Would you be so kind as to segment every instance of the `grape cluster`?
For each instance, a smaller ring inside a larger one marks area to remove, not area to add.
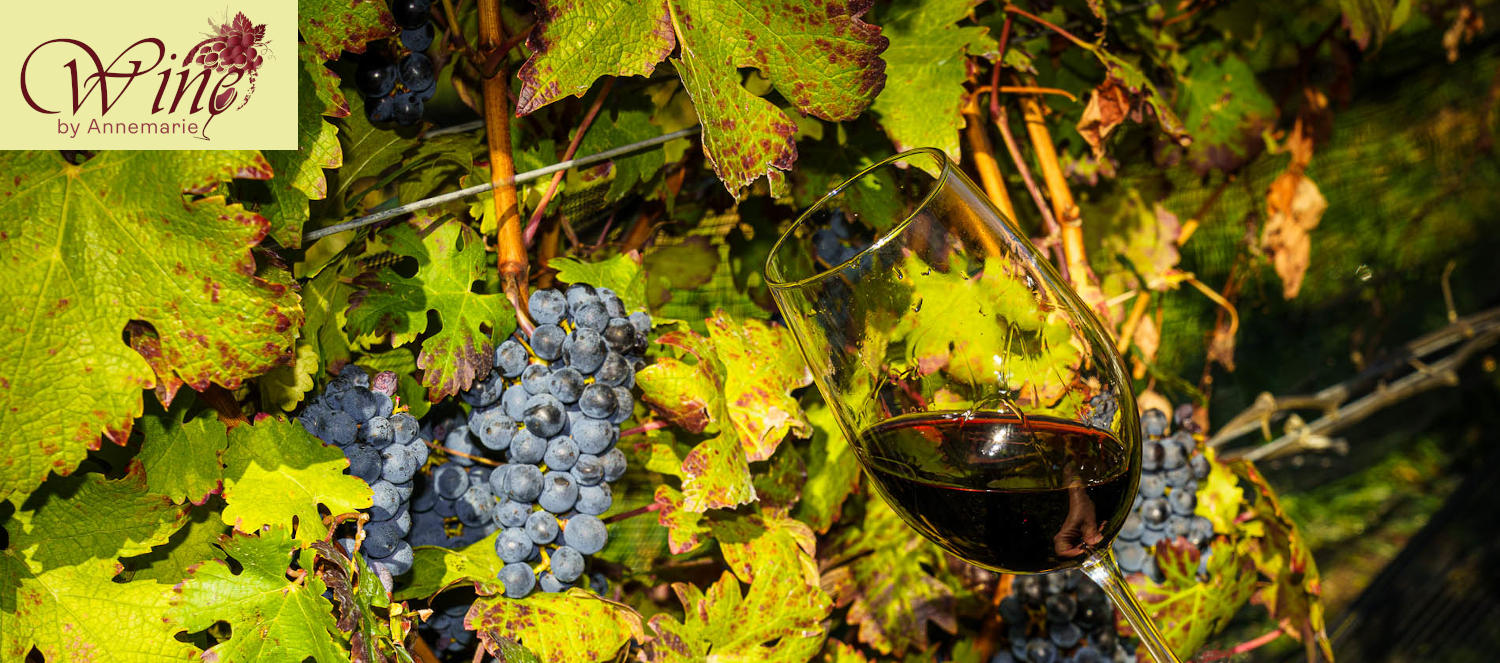
[[[493,371],[460,395],[470,409],[466,417],[438,420],[429,430],[444,448],[457,452],[423,478],[413,500],[412,544],[463,547],[499,529],[494,551],[505,564],[499,574],[507,596],[520,599],[537,588],[553,593],[576,585],[584,575],[586,557],[603,549],[609,536],[600,516],[612,506],[611,484],[627,470],[624,453],[616,447],[620,424],[633,415],[635,372],[644,365],[644,354],[652,322],[645,313],[628,314],[621,299],[609,290],[576,283],[566,290],[540,290],[530,296],[530,311],[537,324],[529,338],[507,340],[496,349]],[[505,462],[492,469],[475,458],[503,458]],[[586,584],[602,589],[602,578],[595,577]]]
[[[251,72],[257,71],[263,62],[263,56],[256,47],[264,40],[266,26],[253,24],[240,12],[232,21],[219,25],[215,31],[215,35],[201,42],[190,51],[186,59],[210,69],[221,71],[233,69]]]
[[[373,504],[367,511],[371,519],[364,527],[365,538],[360,550],[389,589],[394,578],[409,570],[413,560],[412,548],[405,539],[412,525],[408,502],[414,493],[416,475],[428,458],[429,450],[420,434],[418,421],[408,413],[393,411],[397,375],[389,371],[380,372],[373,379],[360,367],[349,365],[304,409],[299,418],[307,432],[341,449],[349,462],[348,473],[365,481],[372,488]],[[345,538],[339,542],[352,553],[353,541]]]
[[[1118,638],[1114,608],[1103,591],[1079,570],[1068,570],[1044,575],[1024,575],[1014,577],[1011,594],[1000,601],[998,611],[1005,624],[1007,646],[990,658],[990,663],[1134,663],[1135,646]]]
[[[1141,572],[1158,584],[1164,580],[1154,555],[1155,545],[1160,541],[1182,538],[1202,552],[1198,573],[1205,576],[1209,557],[1209,546],[1215,535],[1211,520],[1195,514],[1199,484],[1209,473],[1209,461],[1201,452],[1194,437],[1197,427],[1192,421],[1192,406],[1184,405],[1175,412],[1179,430],[1169,436],[1169,418],[1161,410],[1151,409],[1142,414],[1142,473],[1134,505],[1113,546],[1114,555],[1121,569],[1127,574]]]
[[[405,125],[417,123],[423,115],[425,102],[435,96],[437,74],[434,63],[425,52],[433,42],[435,31],[429,19],[431,0],[391,0],[392,15],[401,29],[399,44],[405,52],[395,61],[375,47],[362,58],[356,73],[356,85],[366,99],[366,114],[371,123],[393,121]]]

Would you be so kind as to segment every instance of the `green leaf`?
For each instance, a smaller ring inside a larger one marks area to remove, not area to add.
[[[319,355],[310,343],[300,340],[295,345],[295,360],[292,366],[279,366],[268,372],[255,382],[261,402],[265,410],[289,412],[296,408],[306,394],[316,386],[313,376],[319,372]]]
[[[656,514],[660,525],[668,529],[668,545],[671,553],[681,555],[697,549],[705,540],[705,536],[709,534],[709,529],[704,522],[704,515],[700,512],[683,509],[683,496],[681,492],[667,485],[659,485],[655,492]]]
[[[503,591],[503,584],[498,579],[498,574],[504,565],[495,552],[495,543],[501,530],[497,530],[486,537],[460,550],[455,550],[432,546],[418,546],[414,548],[414,559],[412,569],[404,587],[397,590],[393,595],[395,600],[426,599],[454,586],[469,582],[482,595],[492,595]]]
[[[1348,28],[1350,36],[1362,50],[1367,49],[1373,41],[1378,48],[1385,36],[1401,26],[1410,14],[1411,0],[1338,0],[1344,19],[1344,25]]]
[[[323,199],[328,193],[327,181],[322,170],[339,168],[344,160],[334,124],[323,121],[324,117],[343,117],[349,113],[348,103],[338,88],[339,78],[326,67],[310,45],[304,43],[299,49],[298,94],[298,150],[270,150],[263,153],[275,174],[270,183],[272,202],[259,210],[271,223],[270,236],[285,247],[299,247],[301,242],[302,227],[309,219],[309,200]]]
[[[663,132],[651,123],[651,110],[647,108],[626,108],[603,114],[593,123],[580,144],[578,154],[595,154],[655,137]],[[593,168],[601,170],[613,170],[609,188],[605,195],[606,202],[616,202],[632,191],[637,184],[646,182],[666,164],[659,148],[618,157]]]
[[[356,194],[362,195],[368,192],[382,174],[403,163],[406,154],[417,142],[392,130],[379,128],[370,123],[366,116],[364,101],[359,95],[346,98],[351,112],[335,121],[343,159],[343,166],[334,173],[333,195],[329,196],[331,211],[323,216],[342,217],[346,212],[364,209],[361,200],[355,199]]]
[[[965,123],[960,112],[964,101],[968,54],[992,54],[996,46],[984,27],[959,27],[954,24],[967,17],[979,0],[939,0],[935,2],[902,0],[882,7],[872,19],[882,27],[882,34],[889,38],[890,46],[882,55],[887,64],[885,88],[875,100],[872,109],[881,119],[881,124],[899,151],[920,147],[938,147],[956,161],[959,157],[959,132]]]
[[[832,606],[828,596],[819,588],[802,581],[800,563],[775,555],[757,565],[754,581],[745,595],[734,575],[727,571],[705,592],[692,585],[676,582],[671,586],[684,607],[684,619],[680,622],[665,613],[650,618],[649,625],[658,635],[647,643],[644,660],[650,663],[669,663],[712,660],[741,662],[800,663],[808,660],[822,648],[826,632],[822,622],[828,617]]]
[[[640,615],[628,606],[601,598],[585,590],[575,588],[563,593],[535,593],[523,599],[511,599],[500,596],[477,599],[465,620],[465,627],[476,631],[486,644],[505,638],[518,643],[544,661],[589,663],[612,658],[631,638],[643,638]]]
[[[861,527],[844,530],[831,546],[834,553],[831,563],[853,559],[824,572],[822,583],[834,595],[837,607],[848,606],[848,623],[859,626],[858,639],[883,654],[901,656],[910,648],[926,649],[929,622],[950,633],[956,633],[955,609],[956,601],[952,590],[929,573],[927,568],[937,568],[942,562],[942,552],[924,538],[915,534],[881,498],[865,500],[866,514]]]
[[[278,417],[265,417],[253,425],[241,425],[230,431],[226,456],[223,521],[241,532],[252,533],[265,526],[275,526],[292,533],[295,522],[295,538],[305,544],[324,538],[328,532],[322,523],[319,506],[325,506],[331,515],[347,514],[371,506],[371,490],[362,479],[345,474],[349,462],[338,448],[325,445],[302,429],[301,425]]]
[[[1211,544],[1208,568],[1209,582],[1203,582],[1198,576],[1200,552],[1184,540],[1162,540],[1155,548],[1155,555],[1164,578],[1163,584],[1156,584],[1142,574],[1133,574],[1129,579],[1133,589],[1170,647],[1181,657],[1191,657],[1212,636],[1225,628],[1230,620],[1248,600],[1255,589],[1257,577],[1248,561],[1238,554],[1233,543],[1221,537]]]
[[[771,325],[758,320],[733,320],[720,311],[707,321],[709,335],[725,371],[723,382],[726,413],[750,462],[769,459],[789,432],[803,438],[811,435],[811,428],[791,391],[811,384],[812,377],[789,331],[778,325]]]
[[[133,464],[127,476],[112,481],[99,474],[90,473],[62,485],[63,492],[50,493],[35,511],[28,514],[29,526],[26,532],[13,534],[12,549],[26,552],[31,562],[43,568],[77,565],[95,559],[114,561],[117,557],[141,554],[166,541],[186,521],[186,510],[165,497],[150,492],[139,464]]]
[[[712,523],[711,528],[729,570],[744,583],[752,583],[757,575],[757,569],[772,568],[789,572],[802,579],[805,584],[814,587],[819,586],[819,574],[816,561],[816,536],[805,523],[783,516],[752,515],[743,517],[734,517]]]
[[[756,496],[748,464],[743,450],[729,431],[700,443],[685,458],[682,465],[684,476],[682,487],[684,498],[683,508],[697,513],[716,508],[730,508],[756,500]]]
[[[1243,164],[1265,145],[1260,133],[1275,123],[1278,113],[1277,105],[1262,88],[1254,72],[1245,61],[1232,53],[1220,53],[1222,45],[1207,44],[1190,49],[1184,56],[1189,64],[1180,84],[1184,124],[1194,141],[1188,148],[1189,158],[1201,174],[1210,168],[1232,170]]]
[[[396,345],[411,342],[428,329],[428,310],[437,312],[443,329],[423,340],[417,363],[423,371],[422,383],[429,388],[428,398],[435,402],[464,390],[492,369],[494,347],[493,338],[505,338],[515,327],[515,313],[502,294],[476,294],[472,289],[474,282],[484,280],[487,256],[482,240],[464,225],[455,221],[436,221],[437,227],[420,236],[416,228],[405,224],[386,230],[394,254],[415,258],[418,272],[412,277],[404,277],[389,267],[382,269],[368,286],[352,297],[346,328],[352,338],[367,335],[389,335]]]
[[[596,78],[606,75],[646,75],[679,44],[679,57],[672,60],[704,126],[704,153],[731,192],[736,192],[763,175],[779,179],[779,170],[789,170],[796,154],[792,138],[797,125],[785,112],[743,86],[738,68],[751,67],[763,72],[778,92],[800,111],[828,120],[850,120],[866,108],[884,83],[884,63],[878,56],[887,44],[879,29],[858,19],[864,6],[830,3],[790,13],[769,0],[727,4],[698,0],[671,0],[659,4],[614,2],[548,2],[539,8],[534,54],[522,68],[518,112],[525,114],[569,94],[582,94]]]
[[[389,11],[387,3],[381,0],[298,0],[299,31],[305,42],[313,47],[319,57],[325,60],[337,60],[341,51],[364,53],[367,42],[395,35],[399,29]]]
[[[166,496],[179,503],[189,500],[201,505],[211,493],[217,491],[223,478],[223,459],[228,440],[226,427],[212,411],[205,411],[188,421],[188,408],[180,405],[165,414],[142,417],[141,422],[144,438],[139,456],[143,466],[146,482],[151,492]]]
[[[563,283],[585,283],[599,287],[608,287],[620,297],[627,311],[646,310],[645,275],[639,258],[623,254],[618,254],[609,258],[593,262],[586,262],[570,257],[558,257],[550,260],[547,265],[557,270],[556,279]]]
[[[342,647],[343,637],[335,623],[332,604],[322,596],[327,586],[315,574],[307,573],[296,580],[288,580],[292,552],[299,546],[282,527],[273,527],[257,537],[235,536],[221,546],[225,555],[239,563],[237,573],[223,559],[208,560],[193,570],[191,576],[173,589],[171,608],[165,615],[175,628],[192,632],[205,630],[220,620],[230,624],[231,635],[204,654],[220,661],[258,661],[298,663],[309,657],[321,663],[349,661],[349,653]]]
[[[171,630],[160,617],[167,607],[171,586],[149,581],[113,582],[121,566],[111,559],[92,559],[83,563],[44,570],[25,561],[23,554],[13,548],[0,551],[0,658],[9,661],[24,661],[34,646],[46,661],[105,661],[125,663],[146,663],[197,660],[198,649],[175,639]]]
[[[654,248],[644,256],[643,267],[645,272],[646,294],[651,310],[656,311],[671,299],[673,290],[695,290],[707,284],[713,277],[720,264],[718,250],[706,236],[692,236],[679,243]]]
[[[0,240],[0,277],[10,284],[0,298],[0,411],[26,413],[0,419],[0,500],[31,490],[51,472],[67,475],[104,434],[116,442],[125,441],[134,418],[142,414],[141,392],[170,377],[202,390],[212,382],[231,388],[289,359],[302,314],[293,288],[255,276],[252,249],[267,232],[267,220],[213,195],[189,200],[183,194],[209,191],[233,177],[269,177],[268,166],[256,152],[152,152],[104,151],[78,166],[69,164],[56,152],[0,152],[0,218],[9,219]],[[130,320],[149,322],[159,335],[158,365],[168,376],[155,375],[150,364],[120,339]]]
[[[807,456],[807,476],[796,511],[797,517],[812,526],[816,532],[825,533],[839,517],[845,501],[860,485],[860,469],[851,447],[838,426],[831,409],[819,400],[817,406],[807,408],[807,418],[813,429],[812,441]]]
[[[224,525],[212,506],[191,509],[186,524],[175,533],[164,543],[153,548],[150,553],[123,560],[127,569],[133,570],[132,580],[150,580],[170,586],[189,576],[191,568],[207,559],[221,555],[222,551],[215,546],[230,529]]]

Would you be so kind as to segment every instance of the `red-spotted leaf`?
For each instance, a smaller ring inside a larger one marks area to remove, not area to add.
[[[1256,586],[1257,577],[1250,562],[1240,555],[1233,540],[1220,536],[1210,545],[1206,580],[1198,576],[1201,552],[1184,539],[1160,541],[1155,548],[1155,555],[1164,580],[1160,585],[1140,574],[1132,574],[1130,583],[1168,644],[1182,658],[1188,658],[1199,650],[1210,637],[1219,632],[1249,599]]]
[[[683,663],[709,660],[724,661],[763,661],[773,663],[801,663],[808,660],[821,649],[826,633],[823,623],[831,609],[831,602],[823,591],[802,581],[798,563],[783,556],[773,556],[756,565],[755,580],[743,595],[740,582],[727,570],[706,592],[691,584],[675,583],[671,586],[685,608],[682,622],[664,613],[651,618],[649,625],[656,635],[646,646],[643,660],[649,663]]]
[[[822,575],[822,586],[834,596],[838,607],[849,606],[847,621],[858,626],[858,639],[883,654],[901,656],[911,648],[924,649],[928,646],[927,630],[930,622],[950,633],[956,633],[956,600],[952,590],[931,574],[942,562],[942,553],[936,546],[912,531],[882,499],[870,499],[865,502],[867,512],[862,526],[845,530],[829,547],[824,564],[833,566]]]
[[[667,485],[658,485],[654,497],[659,525],[668,529],[668,548],[674,554],[684,554],[697,548],[709,532],[709,528],[703,523],[704,515],[700,512],[689,511],[683,508],[683,496],[681,492]]]
[[[812,433],[800,406],[789,392],[811,384],[812,378],[789,331],[779,325],[768,325],[758,320],[735,320],[720,311],[707,321],[708,331],[716,352],[725,369],[724,392],[727,415],[750,461],[767,460],[790,431],[803,439]]]
[[[273,266],[260,279],[251,250],[268,232],[267,220],[217,196],[189,197],[209,192],[234,177],[269,178],[267,162],[255,152],[153,152],[105,151],[76,166],[56,152],[0,152],[0,210],[0,276],[9,286],[0,291],[0,452],[0,499],[30,491],[50,473],[69,474],[103,435],[122,443],[142,409],[141,390],[154,388],[161,370],[198,390],[214,383],[233,388],[291,358],[292,344],[303,314],[285,271]],[[121,338],[132,319],[152,326],[157,334],[154,363],[150,363]]]
[[[726,3],[696,0],[632,3],[613,0],[601,3],[548,1],[539,8],[539,27],[532,37],[534,54],[522,69],[519,111],[524,114],[569,94],[582,94],[596,78],[606,75],[648,75],[677,45],[681,47],[673,63],[693,101],[704,130],[705,154],[730,191],[735,193],[761,176],[777,176],[795,161],[795,121],[769,101],[743,87],[739,67],[760,69],[780,94],[800,111],[832,121],[853,119],[867,107],[884,86],[884,63],[879,56],[888,44],[878,28],[859,20],[869,2],[833,2],[785,7],[773,0]]]
[[[730,433],[726,432],[699,443],[684,459],[682,465],[684,476],[682,487],[684,497],[683,508],[696,512],[719,508],[730,508],[756,500],[756,496],[748,464],[743,451]]]
[[[959,158],[959,132],[964,122],[960,112],[966,94],[964,82],[968,74],[968,54],[994,53],[995,45],[986,28],[974,26],[959,27],[955,24],[968,16],[978,0],[902,0],[882,5],[874,18],[891,42],[883,57],[887,64],[887,83],[871,109],[881,117],[881,125],[900,151],[920,147],[938,147],[955,159]]]
[[[325,121],[323,117],[343,117],[349,114],[348,104],[339,89],[339,77],[326,67],[310,45],[304,44],[299,48],[298,91],[298,150],[267,150],[264,156],[275,174],[270,183],[271,201],[260,208],[260,212],[270,221],[270,236],[284,246],[297,247],[301,244],[302,227],[309,219],[310,201],[327,197],[328,188],[323,169],[337,169],[343,164],[343,156],[334,125]]]
[[[473,605],[464,620],[464,627],[477,631],[487,645],[504,638],[514,641],[537,655],[541,660],[565,663],[590,663],[612,659],[631,639],[643,639],[640,614],[628,606],[604,599],[585,590],[574,588],[565,593],[535,593],[524,599],[511,599],[500,596],[479,598]]]
[[[341,51],[364,53],[368,42],[395,35],[399,29],[390,13],[388,3],[382,0],[298,0],[299,31],[307,44],[313,47],[319,57],[326,60],[338,59]]]
[[[395,345],[414,341],[428,327],[428,310],[437,312],[443,329],[423,340],[417,363],[423,370],[423,384],[429,388],[428,398],[435,402],[466,389],[492,369],[495,338],[509,336],[515,325],[514,311],[503,295],[474,293],[473,284],[484,279],[487,256],[481,237],[459,222],[434,221],[438,227],[421,232],[409,225],[396,226],[385,233],[394,254],[415,258],[418,272],[409,278],[388,267],[362,281],[365,287],[351,298],[346,327],[352,338],[390,338]]]
[[[819,574],[816,561],[816,538],[811,528],[804,523],[784,516],[753,516],[733,517],[711,523],[711,528],[728,567],[742,582],[751,583],[756,579],[756,569],[772,567],[794,573],[807,584],[815,587],[819,585]]]

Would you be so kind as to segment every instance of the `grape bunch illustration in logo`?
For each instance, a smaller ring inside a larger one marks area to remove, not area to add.
[[[250,86],[239,107],[244,106],[253,92],[258,71],[270,51],[265,40],[266,24],[254,25],[241,11],[230,21],[216,25],[213,34],[193,47],[184,59],[185,63],[195,63],[213,71],[241,71],[248,78]],[[221,111],[233,103],[238,93],[235,88],[226,88],[212,100],[214,107]]]

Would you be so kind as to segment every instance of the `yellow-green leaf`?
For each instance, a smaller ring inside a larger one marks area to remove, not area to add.
[[[371,489],[362,479],[345,474],[349,462],[338,448],[326,445],[303,430],[300,423],[290,422],[280,417],[265,417],[253,425],[242,425],[230,431],[224,476],[224,497],[226,504],[221,516],[224,522],[241,532],[254,533],[264,526],[275,526],[292,533],[295,522],[295,536],[304,546],[327,535],[327,529],[322,523],[318,505],[325,506],[332,515],[351,513],[372,505]]]
[[[607,600],[585,590],[575,588],[563,593],[535,593],[523,599],[511,599],[500,596],[477,599],[465,619],[465,626],[478,632],[482,641],[493,642],[500,638],[513,640],[537,655],[541,660],[565,663],[590,663],[611,659],[630,639],[642,639],[641,616],[628,606]]]

